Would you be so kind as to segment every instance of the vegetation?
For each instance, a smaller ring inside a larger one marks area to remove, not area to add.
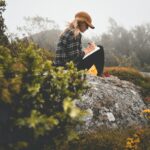
[[[98,129],[94,132],[82,134],[79,137],[79,139],[69,142],[68,144],[62,145],[60,149],[63,150],[149,150],[150,148],[150,128],[145,128],[143,129],[139,127],[135,127],[123,129],[108,129],[104,127]]]
[[[27,44],[23,42],[18,42],[15,47],[16,49],[15,53],[9,49],[3,46],[0,46],[0,106],[0,149],[21,149],[25,148],[30,149],[41,149],[54,148],[63,142],[66,142],[77,137],[75,130],[75,125],[80,122],[79,118],[86,113],[80,110],[74,103],[74,100],[80,100],[82,92],[88,87],[85,81],[85,76],[84,71],[77,71],[72,62],[66,64],[66,69],[67,69],[66,73],[63,67],[56,67],[52,66],[52,61],[45,59],[44,52],[42,49],[37,48],[35,44],[31,43]]]
[[[142,89],[141,88],[141,93],[143,97],[144,99],[145,97],[145,102],[148,102],[149,103],[148,99],[150,99],[147,97],[150,97],[150,77],[145,77],[136,69],[132,67],[105,67],[105,73],[108,73],[112,75],[118,76],[120,79],[130,81],[136,85],[140,86]]]
[[[76,125],[82,123],[82,116],[86,115],[86,110],[82,110],[75,105],[75,100],[82,100],[81,95],[89,88],[86,81],[86,72],[83,70],[79,72],[72,62],[68,62],[65,67],[56,67],[52,65],[53,53],[42,48],[32,42],[29,42],[27,38],[12,40],[10,43],[5,33],[6,28],[2,14],[5,10],[6,4],[4,0],[0,0],[0,150],[71,150],[85,150],[89,149],[92,150],[96,149],[109,150],[146,150],[150,149],[150,130],[149,126],[144,128],[133,128],[121,130],[100,128],[95,131],[96,132],[80,134],[76,131]],[[150,93],[150,78],[145,78],[136,70],[132,68],[121,68],[113,67],[111,68],[105,68],[105,72],[118,76],[119,78],[131,81],[137,85],[141,86],[143,90],[143,95],[147,95],[146,100],[149,101]],[[150,110],[148,109],[142,112],[146,119],[150,119]],[[103,36],[102,41],[106,40],[116,34],[116,32],[112,32],[115,34]],[[127,61],[118,61],[118,65],[126,64]],[[143,55],[149,54],[147,51],[147,47],[145,47]],[[96,73],[93,67],[89,73],[97,74]],[[46,20],[44,20],[38,16],[39,21],[45,23]],[[118,33],[127,33],[121,28]],[[145,58],[146,65],[149,65],[149,60]],[[118,43],[123,38],[118,38]],[[144,30],[137,29],[143,33]],[[113,27],[117,25],[113,23]],[[139,58],[137,54],[135,58]],[[117,60],[122,60],[117,57]],[[116,50],[120,50],[117,47]],[[141,62],[143,62],[141,57]],[[31,18],[26,19],[30,20]]]
[[[7,45],[8,43],[8,39],[6,35],[5,36],[6,25],[4,23],[4,19],[2,15],[5,10],[5,8],[6,4],[4,0],[0,0],[0,45]]]

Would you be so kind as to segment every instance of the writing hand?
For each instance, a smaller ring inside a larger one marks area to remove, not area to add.
[[[88,45],[93,51],[96,47],[96,44],[93,42],[89,42]]]

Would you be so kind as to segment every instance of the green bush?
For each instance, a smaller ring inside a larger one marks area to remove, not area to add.
[[[52,65],[52,61],[48,60],[43,49],[37,48],[36,44],[18,41],[18,42],[9,45],[9,49],[0,45],[0,149],[9,150],[18,150],[27,149],[38,150],[56,149],[60,144],[65,143],[79,137],[75,131],[75,126],[80,123],[80,116],[84,115],[85,111],[81,110],[75,105],[74,100],[81,100],[81,96],[84,91],[89,88],[85,79],[86,75],[84,70],[78,71],[72,62],[66,63],[66,70],[62,67],[56,67]]]

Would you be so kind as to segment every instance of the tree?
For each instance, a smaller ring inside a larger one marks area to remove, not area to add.
[[[141,64],[141,65],[143,68],[145,64],[146,66],[146,64],[150,66],[150,58],[149,60],[150,56],[150,23],[146,23],[148,24],[139,25],[134,27],[135,28],[131,30],[133,37],[133,41],[134,51],[135,51],[137,55],[139,60],[140,60]]]
[[[27,36],[32,36],[34,34],[38,33],[52,29],[58,29],[59,27],[55,22],[54,20],[50,20],[49,18],[44,18],[40,16],[36,16],[32,17],[24,17],[25,25],[21,27],[18,26],[17,29],[18,30]]]
[[[109,24],[110,24],[108,32],[102,34],[101,37],[96,38],[98,37],[93,38],[96,43],[100,43],[105,47],[106,59],[106,66],[131,66],[143,71],[150,71],[150,58],[149,60],[150,54],[150,23],[148,23],[136,26],[128,30],[122,26],[117,23],[114,19],[110,18],[109,20]]]
[[[5,36],[5,31],[7,27],[6,26],[4,23],[4,19],[2,15],[5,10],[5,6],[6,6],[5,0],[0,0],[0,45],[5,45],[5,47],[8,43],[8,39],[6,35]]]
[[[33,17],[24,17],[24,25],[22,26],[18,26],[17,29],[23,36],[23,37],[27,37],[30,41],[34,41],[35,43],[39,45],[39,47],[43,48],[48,50],[55,51],[58,38],[58,37],[61,32],[59,28],[59,26],[55,21],[50,19],[46,17],[46,18],[39,16],[35,16]]]

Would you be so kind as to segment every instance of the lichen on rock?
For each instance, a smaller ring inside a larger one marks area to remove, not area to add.
[[[134,125],[138,125],[142,126],[147,124],[147,120],[143,117],[142,111],[147,108],[147,107],[143,101],[141,96],[140,93],[140,87],[135,85],[129,81],[121,80],[117,77],[112,75],[109,77],[100,77],[92,75],[87,75],[87,80],[90,87],[83,95],[82,97],[82,101],[77,101],[76,103],[79,107],[83,109],[87,109],[90,112],[87,117],[84,117],[83,119],[85,123],[80,129],[85,131],[94,129],[101,126],[104,126],[112,128],[118,128],[129,127]]]

